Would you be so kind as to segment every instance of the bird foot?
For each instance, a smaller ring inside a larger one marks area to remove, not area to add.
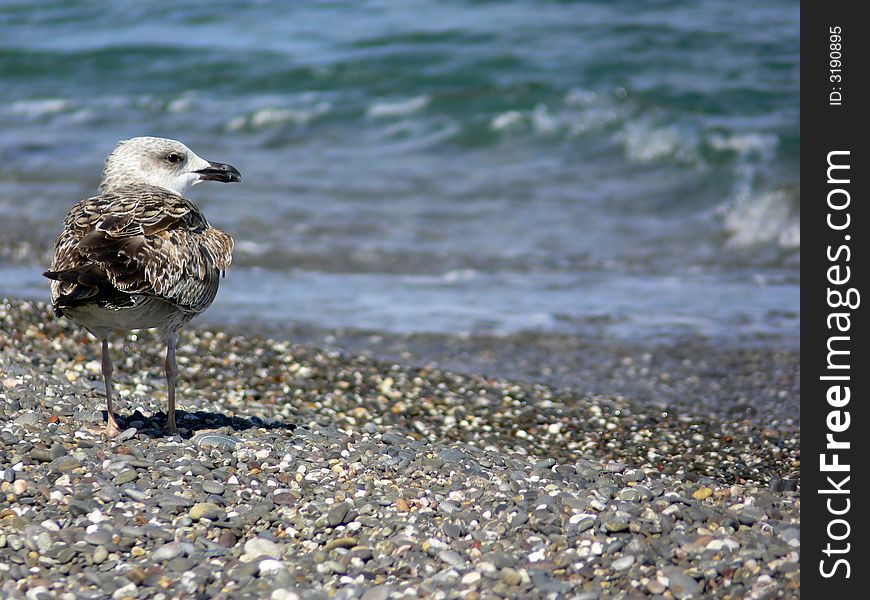
[[[105,434],[107,437],[112,438],[118,435],[122,431],[116,421],[112,420],[109,420],[101,431],[101,433]]]
[[[163,432],[167,435],[178,435],[178,429],[174,418],[170,419],[169,418],[163,428]]]

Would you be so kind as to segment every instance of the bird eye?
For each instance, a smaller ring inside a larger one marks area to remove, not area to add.
[[[182,156],[179,154],[174,152],[167,155],[166,158],[167,161],[174,164],[179,162],[182,161]]]

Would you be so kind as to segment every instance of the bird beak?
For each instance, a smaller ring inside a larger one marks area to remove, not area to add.
[[[209,161],[209,167],[195,171],[200,177],[200,181],[212,180],[227,183],[241,181],[241,174],[236,168],[228,164]]]

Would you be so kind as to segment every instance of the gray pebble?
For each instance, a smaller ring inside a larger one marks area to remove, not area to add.
[[[99,528],[92,532],[85,534],[82,539],[86,542],[93,545],[104,545],[109,543],[112,539],[112,534],[106,528]]]
[[[197,434],[193,439],[194,444],[202,448],[214,448],[228,450],[232,450],[237,446],[239,442],[237,439],[223,435],[211,433],[204,433],[202,434]]]
[[[210,494],[221,495],[225,492],[225,487],[222,483],[212,480],[206,480],[202,482],[202,487],[204,491]]]
[[[386,585],[379,585],[366,590],[361,597],[360,600],[388,600],[392,591],[392,586]]]
[[[253,559],[262,556],[266,556],[274,558],[281,558],[283,551],[283,547],[276,543],[262,538],[253,538],[245,543],[244,548],[244,553]]]
[[[676,567],[667,567],[662,570],[668,578],[668,587],[677,599],[682,600],[690,598],[701,593],[702,589],[698,582],[693,578],[688,576],[680,569]]]
[[[155,562],[163,562],[171,560],[181,555],[182,551],[181,544],[178,542],[170,542],[159,547],[152,552],[151,559]]]
[[[351,505],[346,502],[342,502],[333,506],[329,511],[326,518],[327,524],[332,527],[334,527],[344,522],[344,520],[348,513]]]

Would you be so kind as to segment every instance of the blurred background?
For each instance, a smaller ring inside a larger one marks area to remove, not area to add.
[[[662,343],[690,338],[721,345],[797,347],[799,320],[799,4],[788,0],[737,3],[727,0],[552,2],[446,0],[293,2],[23,1],[0,2],[0,296],[48,299],[48,282],[41,277],[62,219],[76,200],[96,193],[104,158],[119,139],[150,134],[180,139],[203,157],[233,164],[244,174],[241,186],[202,185],[189,192],[213,224],[236,237],[235,261],[214,304],[200,322],[331,341],[363,331],[368,342],[401,335],[487,336],[520,345],[524,337],[568,336],[590,343]]]

